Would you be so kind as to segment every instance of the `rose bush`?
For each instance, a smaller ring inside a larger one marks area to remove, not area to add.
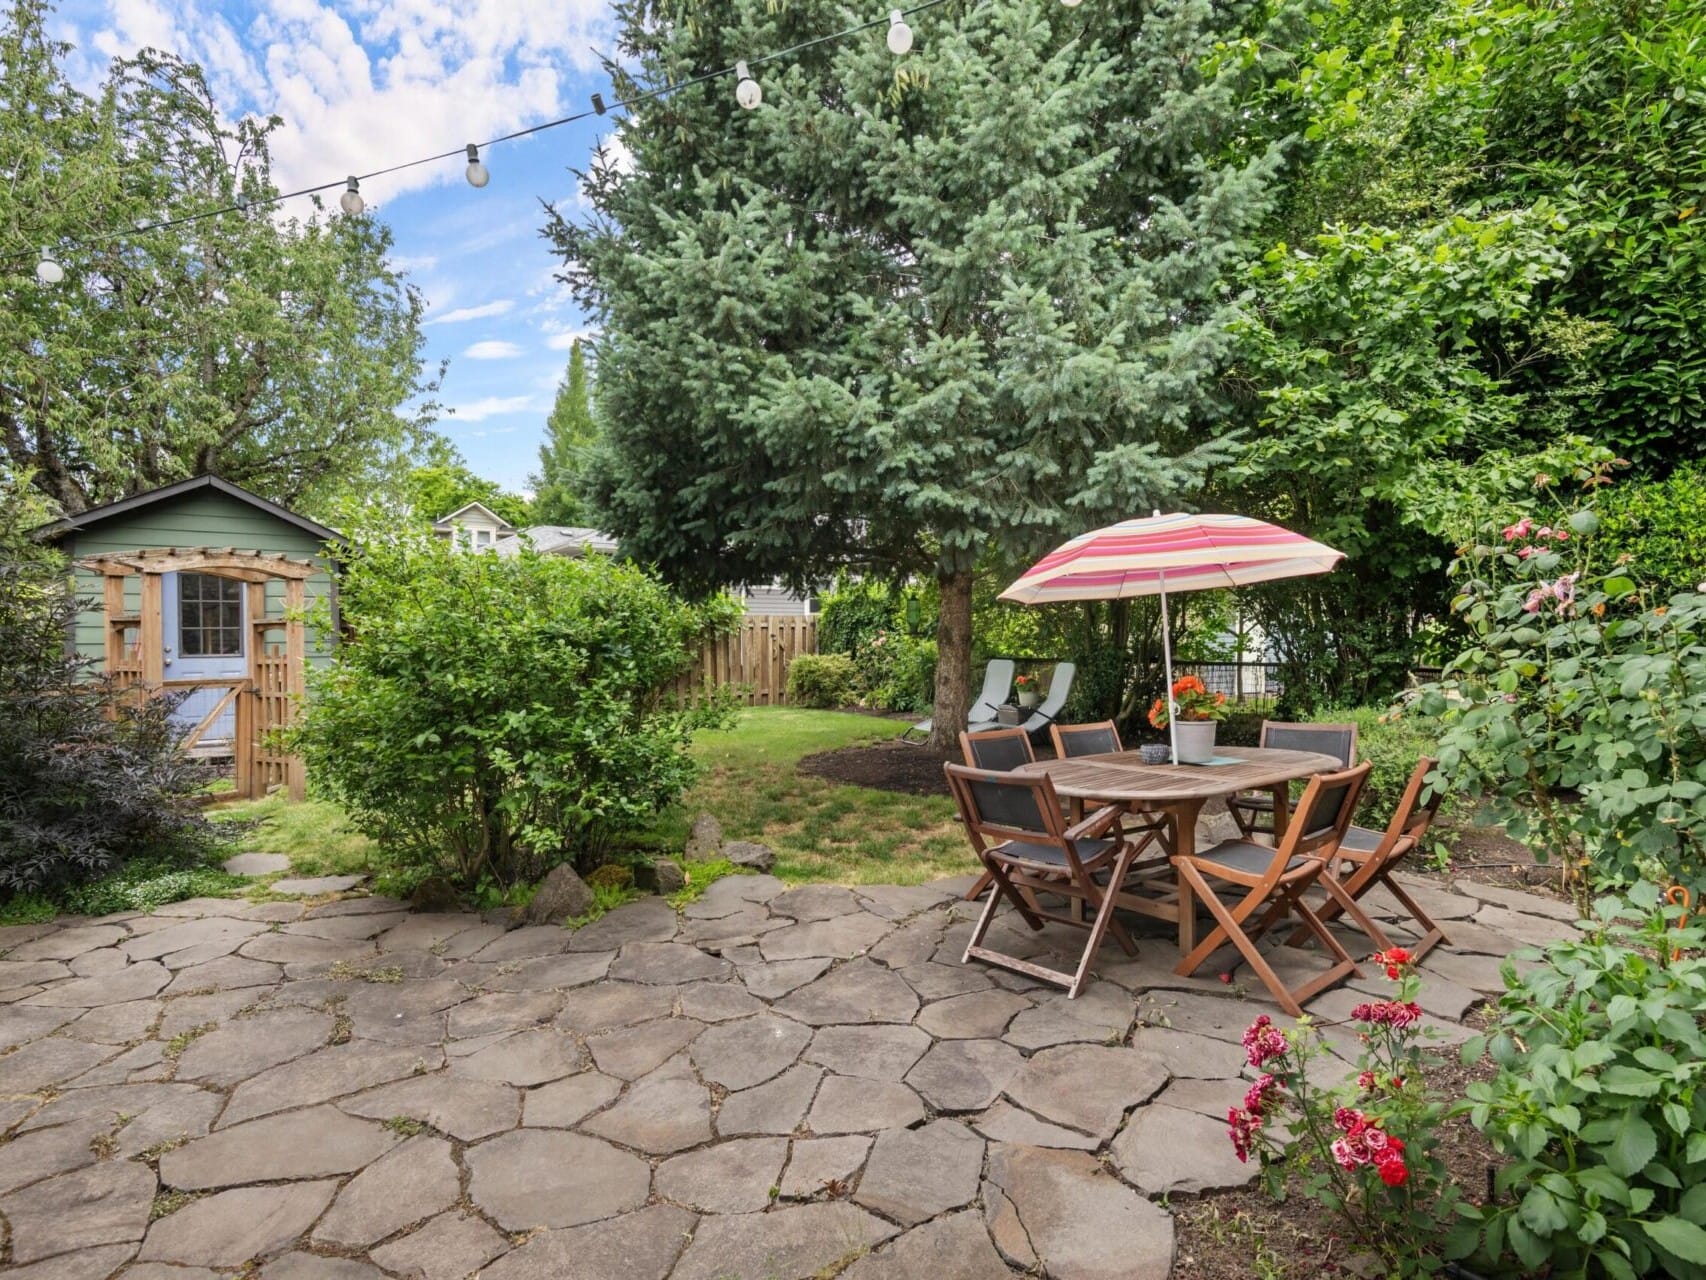
[[[1461,586],[1452,607],[1472,632],[1472,642],[1418,698],[1418,709],[1441,722],[1440,768],[1433,781],[1477,802],[1477,821],[1497,824],[1533,845],[1538,856],[1588,861],[1599,879],[1627,883],[1646,877],[1706,889],[1706,595],[1698,590],[1661,596],[1643,585],[1642,566],[1620,555],[1609,564],[1594,548],[1599,519],[1592,508],[1564,497],[1551,477],[1541,476],[1536,492],[1554,508],[1547,517],[1525,516],[1465,548],[1452,570]],[[1607,477],[1602,466],[1588,476],[1588,494]]]
[[[1310,1063],[1327,1052],[1317,1025],[1305,1017],[1292,1032],[1283,1031],[1264,1014],[1242,1036],[1248,1065],[1261,1072],[1239,1106],[1228,1110],[1229,1139],[1239,1160],[1260,1159],[1268,1192],[1282,1200],[1292,1183],[1340,1217],[1359,1244],[1375,1253],[1395,1276],[1431,1275],[1440,1269],[1444,1234],[1456,1219],[1458,1196],[1437,1153],[1437,1129],[1450,1109],[1426,1087],[1423,1014],[1415,999],[1419,985],[1406,950],[1397,947],[1374,958],[1398,987],[1392,999],[1368,1001],[1353,1008],[1350,1020],[1362,1047],[1355,1080],[1337,1089],[1322,1088],[1313,1081]]]

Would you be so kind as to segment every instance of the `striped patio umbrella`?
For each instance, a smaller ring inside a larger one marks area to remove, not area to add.
[[[1278,526],[1247,517],[1219,514],[1157,514],[1149,518],[1129,520],[1075,537],[1043,558],[1003,592],[1000,598],[1026,604],[1115,599],[1153,595],[1160,596],[1171,731],[1177,720],[1172,702],[1173,679],[1167,594],[1173,592],[1229,588],[1328,572],[1343,558],[1343,553]]]

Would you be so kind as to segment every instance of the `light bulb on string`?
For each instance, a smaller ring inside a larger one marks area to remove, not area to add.
[[[741,107],[748,110],[756,109],[763,102],[761,85],[751,75],[747,63],[743,60],[737,62],[735,70],[737,78],[736,98]]]
[[[489,183],[490,173],[486,165],[481,161],[477,144],[470,143],[466,145],[467,164],[465,175],[470,185],[476,188],[483,188]]]
[[[365,208],[365,202],[360,192],[358,179],[353,175],[348,178],[346,190],[340,197],[340,206],[345,214],[353,216],[361,214]]]
[[[53,257],[50,248],[44,247],[35,268],[36,277],[41,284],[52,286],[62,282],[65,275],[64,268]]]
[[[1083,0],[1061,0],[1062,6],[1069,8],[1077,8]]]
[[[890,12],[890,27],[887,34],[887,45],[891,53],[897,56],[905,55],[911,50],[913,43],[913,32],[905,21],[901,11],[897,9]]]

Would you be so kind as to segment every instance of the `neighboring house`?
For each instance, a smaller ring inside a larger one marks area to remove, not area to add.
[[[514,555],[527,541],[541,554],[577,557],[592,553],[615,557],[619,550],[618,540],[613,536],[592,528],[542,525],[528,527],[496,544],[496,553],[502,555]],[[776,582],[733,591],[748,614],[802,616],[818,613],[819,606],[815,595],[800,597]]]
[[[544,525],[537,525],[520,530],[499,542],[495,547],[499,555],[514,555],[526,541],[540,554],[580,557],[590,552],[612,557],[618,554],[618,540],[612,536],[592,528]]]
[[[335,531],[218,478],[203,475],[52,522],[31,531],[38,540],[57,546],[72,559],[81,607],[70,643],[122,684],[165,689],[182,697],[172,716],[186,734],[185,748],[199,755],[236,758],[238,794],[256,794],[282,783],[301,794],[301,766],[262,742],[268,732],[289,722],[304,685],[306,666],[327,660],[330,642],[305,620],[310,606],[333,595],[325,548],[342,540]]]
[[[516,535],[517,529],[479,501],[473,501],[437,520],[431,525],[435,535],[449,539],[454,548],[476,551],[485,551],[493,548],[502,540]]]

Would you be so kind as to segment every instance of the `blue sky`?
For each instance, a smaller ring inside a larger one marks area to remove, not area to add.
[[[285,123],[273,142],[274,175],[283,190],[310,185],[455,147],[585,109],[594,90],[610,94],[595,51],[613,47],[613,29],[603,0],[61,0],[55,32],[78,46],[77,78],[97,81],[107,59],[148,46],[170,50],[202,64],[226,114],[279,114]],[[439,400],[451,411],[438,424],[477,472],[518,490],[536,465],[544,421],[574,338],[588,333],[587,321],[552,275],[556,262],[539,234],[546,199],[572,213],[580,204],[574,169],[584,169],[597,145],[613,145],[611,117],[595,118],[494,148],[483,155],[493,177],[482,191],[467,185],[459,159],[362,184],[369,207],[394,230],[396,261],[426,298],[427,362],[451,361]]]

